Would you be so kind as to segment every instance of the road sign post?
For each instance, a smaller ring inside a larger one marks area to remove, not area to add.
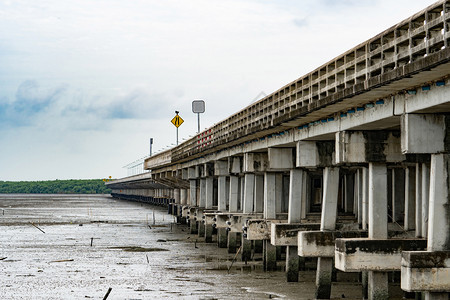
[[[196,133],[200,133],[200,113],[204,113],[205,111],[205,102],[202,100],[194,100],[192,103],[192,109],[193,113],[197,113],[198,117],[198,132]]]
[[[184,121],[179,115],[179,111],[175,111],[176,115],[171,121],[174,126],[176,127],[176,145],[178,145],[178,129]]]

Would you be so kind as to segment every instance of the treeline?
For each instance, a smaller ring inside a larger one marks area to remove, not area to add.
[[[41,181],[0,181],[0,193],[10,193],[43,194],[107,194],[112,193],[110,189],[106,187],[104,181],[101,179],[87,179],[85,180],[63,180]]]

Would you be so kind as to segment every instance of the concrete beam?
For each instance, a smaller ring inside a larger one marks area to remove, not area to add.
[[[358,238],[367,237],[368,234],[367,231],[302,231],[298,233],[298,255],[304,257],[329,257],[333,258],[335,255],[335,240],[338,238]]]
[[[382,162],[400,162],[405,160],[406,156],[401,153],[400,131],[342,131],[336,133],[336,164],[353,163]]]
[[[269,163],[268,158],[268,154],[266,153],[245,153],[243,159],[243,172],[255,173],[258,172],[265,172],[268,168]]]
[[[347,272],[374,271],[382,272],[393,271],[397,271],[401,269],[401,255],[402,251],[425,250],[428,242],[424,239],[366,239],[356,238],[354,239],[337,239],[335,251],[335,264],[336,268],[342,271]]]
[[[446,131],[448,120],[449,118],[444,115],[432,114],[403,114],[401,121],[401,130],[402,134],[401,145],[401,149],[403,153],[437,153],[449,150],[448,142],[446,142]]]
[[[298,141],[296,147],[296,167],[312,168],[332,166],[335,160],[334,156],[335,150],[335,141]]]
[[[300,232],[314,230],[320,230],[320,223],[313,223],[307,224],[303,223],[271,223],[271,244],[277,246],[297,246],[298,242],[298,235]]]
[[[407,251],[402,252],[401,271],[401,289],[410,292],[430,291],[428,292],[446,292],[450,291],[450,251],[436,251],[432,252],[422,251],[414,251],[412,252]]]
[[[268,151],[268,170],[273,171],[284,171],[292,169],[294,166],[294,155],[293,148],[269,148]]]

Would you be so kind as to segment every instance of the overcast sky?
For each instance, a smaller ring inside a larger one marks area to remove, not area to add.
[[[251,103],[262,92],[268,94],[433,3],[428,0],[223,0],[156,1],[150,0],[75,0],[30,0],[0,1],[0,180],[41,180],[122,177],[127,175],[126,165],[149,154],[149,137],[154,137],[154,152],[176,143],[176,129],[170,122],[177,109],[185,122],[179,129],[180,140],[196,134],[198,118],[191,111],[192,99],[205,99],[207,111],[201,115],[201,128],[209,127]]]

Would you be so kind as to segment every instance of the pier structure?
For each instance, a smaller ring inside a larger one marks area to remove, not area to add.
[[[398,279],[405,294],[420,293],[426,299],[448,299],[450,288],[450,210],[449,194],[450,54],[450,0],[438,2],[355,47],[173,148],[145,159],[145,169],[152,172],[107,183],[113,190],[113,197],[137,199],[168,205],[170,213],[176,215],[179,221],[190,223],[190,234],[197,234],[208,242],[217,241],[218,247],[227,247],[230,253],[241,251],[242,261],[251,259],[251,253],[263,251],[263,264],[266,271],[277,269],[281,253],[285,253],[286,280],[296,282],[306,259],[316,261],[316,299],[329,299],[335,273],[343,272],[360,272],[364,294],[370,299],[389,299],[389,283]]]

